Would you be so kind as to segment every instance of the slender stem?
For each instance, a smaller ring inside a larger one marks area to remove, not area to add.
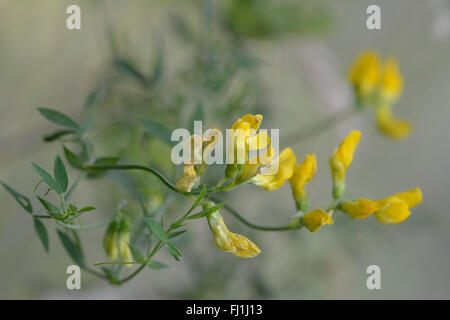
[[[305,141],[310,138],[318,135],[325,132],[330,129],[337,124],[349,118],[358,112],[363,109],[354,107],[352,108],[347,108],[340,111],[322,119],[318,121],[307,125],[294,132],[289,133],[288,135],[282,138],[283,143],[290,145]]]
[[[104,279],[108,279],[109,278],[105,275],[99,272],[98,272],[95,270],[85,267],[84,270],[93,275]]]
[[[302,227],[302,225],[294,225],[288,224],[290,225],[276,227],[266,226],[257,225],[252,223],[247,220],[238,212],[234,209],[229,206],[229,205],[225,204],[224,207],[227,210],[241,222],[251,228],[256,229],[262,231],[286,231],[291,230],[298,229]],[[211,198],[213,201],[220,202],[220,200]]]
[[[181,191],[173,184],[159,172],[153,168],[140,165],[90,165],[83,168],[86,170],[97,170],[101,169],[106,170],[141,170],[149,172],[153,174],[154,175],[169,188],[173,191],[174,191],[178,193],[186,194],[185,193]]]
[[[86,230],[100,228],[104,226],[109,224],[111,222],[110,220],[108,221],[103,223],[92,225],[85,225],[83,226],[79,225],[75,225],[69,224],[59,221],[57,221],[58,224],[66,228],[73,230]]]
[[[119,284],[119,285],[130,280],[135,277],[138,273],[144,269],[147,265],[150,259],[154,256],[161,246],[162,245],[162,241],[159,241],[151,252],[145,259],[143,263],[132,273],[130,275],[126,277],[121,280],[119,280],[117,284]]]

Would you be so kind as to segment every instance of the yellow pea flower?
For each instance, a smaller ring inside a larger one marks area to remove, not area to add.
[[[286,180],[291,178],[294,172],[294,167],[296,163],[296,158],[291,148],[288,147],[284,149],[276,160],[274,160],[273,166],[278,166],[278,170],[272,174],[260,174],[256,176],[250,181],[255,185],[263,188],[268,191],[272,191],[278,189],[284,184]]]
[[[253,130],[257,131],[263,119],[263,116],[259,114],[256,115],[247,114],[238,119],[233,125],[231,129],[236,130],[240,129],[247,133],[249,130]]]
[[[308,208],[308,202],[309,202],[307,194],[305,190],[306,184],[311,180],[312,180],[316,172],[317,168],[316,158],[315,154],[308,154],[303,162],[299,164],[295,167],[294,172],[292,176],[289,180],[292,188],[293,194],[295,200],[297,205],[297,209],[301,211],[306,211]]]
[[[208,223],[213,234],[215,243],[218,248],[226,252],[229,252],[239,257],[244,258],[251,258],[255,257],[260,254],[261,250],[250,240],[243,236],[242,235],[230,232],[225,224],[223,219],[219,212],[215,212],[207,216]]]
[[[345,175],[346,171],[352,162],[355,151],[359,143],[361,136],[361,131],[355,130],[348,135],[334,151],[332,155],[329,160],[329,162],[332,174],[333,184],[333,195],[335,199],[342,197],[345,189]]]
[[[340,205],[340,208],[350,216],[353,218],[363,219],[374,213],[380,209],[384,205],[384,201],[375,201],[367,199],[359,199],[356,201],[347,201]]]
[[[320,209],[316,209],[308,213],[303,216],[302,223],[309,231],[314,232],[318,231],[323,225],[329,225],[333,224],[333,219],[331,218],[331,214],[328,213]]]
[[[387,136],[393,139],[400,140],[405,138],[409,135],[411,131],[411,127],[410,123],[404,120],[395,118],[393,117],[391,107],[389,106],[379,106],[377,109],[377,124],[380,131]]]
[[[388,58],[385,63],[383,67],[383,72],[380,80],[379,89],[380,97],[383,102],[391,104],[399,97],[402,91],[403,87],[403,79],[401,74],[399,70],[397,60],[393,58]]]
[[[197,175],[194,164],[184,164],[183,167],[183,173],[182,177],[177,180],[176,185],[177,189],[184,192],[189,192],[196,185],[199,180],[199,178]]]
[[[257,130],[259,129],[263,116],[258,114],[256,115],[246,114],[239,119],[233,124],[230,138],[232,142],[228,151],[228,161],[232,161],[233,163],[227,165],[225,173],[226,178],[233,178],[238,170],[238,165],[242,164],[245,166],[250,165],[247,169],[254,171],[254,164],[259,161],[253,162],[248,162],[249,151],[262,150],[266,148],[269,152],[271,148],[270,141],[270,137],[268,136],[267,131],[263,131],[256,134]]]
[[[340,209],[347,213],[353,218],[363,219],[373,214],[378,221],[383,224],[395,224],[403,221],[410,216],[411,212],[408,210],[422,202],[422,192],[419,187],[404,192],[395,194],[383,200],[379,200],[359,199],[355,201],[351,201],[340,204]]]
[[[379,57],[377,53],[373,51],[366,51],[361,54],[355,61],[351,67],[348,73],[348,78],[350,82],[354,87],[358,98],[363,100],[367,100],[372,98],[377,89],[381,74],[381,70],[380,66]]]
[[[375,216],[378,221],[383,224],[394,224],[399,223],[403,221],[409,217],[411,213],[409,209],[421,203],[423,197],[422,192],[420,188],[416,188],[400,193],[394,194],[393,196],[389,197],[384,200],[388,203],[378,211],[374,213]]]

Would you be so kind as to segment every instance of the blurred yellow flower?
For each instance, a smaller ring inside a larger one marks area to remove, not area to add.
[[[395,224],[403,221],[410,216],[411,212],[408,210],[422,202],[422,192],[419,187],[404,192],[395,194],[383,200],[377,200],[359,199],[355,201],[344,202],[344,203],[340,205],[340,209],[348,214],[353,218],[363,219],[373,214],[381,224]]]
[[[278,166],[278,170],[273,174],[260,174],[256,176],[252,179],[252,183],[258,186],[263,188],[268,191],[272,191],[278,189],[284,184],[286,180],[291,178],[294,172],[294,167],[296,163],[296,158],[291,148],[288,147],[284,149],[276,160],[274,160],[275,164],[271,165]]]
[[[332,155],[329,160],[329,162],[332,174],[333,184],[333,195],[335,199],[342,197],[343,193],[345,189],[345,175],[346,171],[352,162],[354,153],[359,143],[361,136],[361,131],[355,130],[348,135],[334,151]]]
[[[392,114],[392,106],[401,94],[403,89],[403,78],[399,70],[398,63],[395,58],[387,58],[385,62],[381,64],[378,54],[373,51],[366,51],[359,56],[349,70],[348,75],[348,79],[355,89],[357,100],[377,108],[377,113],[376,117],[378,129],[389,138],[396,139],[402,139],[408,136],[411,130],[411,125],[407,122],[403,120],[395,118]]]
[[[317,168],[316,158],[315,154],[308,154],[303,162],[298,164],[295,168],[292,176],[289,180],[292,188],[294,198],[296,202],[298,210],[304,211],[308,209],[308,197],[305,190],[306,184],[311,180],[312,180],[316,172]]]
[[[358,97],[362,99],[371,99],[373,95],[376,91],[380,79],[381,73],[380,66],[379,57],[377,53],[373,51],[365,51],[356,59],[354,63],[351,67],[348,73],[348,78],[350,82],[354,87]]]
[[[402,91],[403,87],[403,80],[402,76],[399,71],[398,66],[397,60],[393,58],[388,58],[384,64],[382,74],[380,81],[379,88],[380,97],[383,103],[393,103],[400,95]]]
[[[218,212],[214,212],[207,217],[210,228],[213,234],[215,243],[217,247],[221,250],[231,253],[242,258],[251,258],[255,257],[260,254],[260,250],[253,242],[242,235],[230,232],[224,222],[222,217]]]
[[[410,123],[404,120],[395,118],[393,117],[391,107],[387,106],[379,106],[377,109],[377,123],[378,127],[382,133],[391,138],[399,140],[405,138],[409,135],[411,131],[411,127]]]
[[[318,231],[322,226],[326,224],[329,225],[333,224],[333,219],[332,219],[330,214],[320,209],[316,209],[304,215],[302,222],[303,224],[309,231],[314,232]]]

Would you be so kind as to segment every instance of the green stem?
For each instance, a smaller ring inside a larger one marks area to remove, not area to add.
[[[325,132],[330,129],[334,126],[343,121],[349,118],[358,112],[363,109],[354,107],[352,108],[347,108],[331,115],[322,119],[318,121],[307,125],[294,132],[291,133],[281,139],[285,145],[292,145],[301,142]]]
[[[234,209],[229,206],[229,205],[225,204],[224,207],[227,210],[241,222],[251,228],[256,229],[262,231],[286,231],[291,230],[298,229],[302,227],[302,225],[294,225],[288,224],[290,225],[276,227],[268,226],[263,226],[254,224],[245,219],[241,214]],[[216,202],[220,202],[220,200],[211,198],[212,200]]]
[[[181,194],[192,194],[190,193],[181,191],[173,184],[159,172],[153,168],[140,165],[89,165],[84,168],[86,170],[140,170],[149,172],[153,174],[171,190]]]

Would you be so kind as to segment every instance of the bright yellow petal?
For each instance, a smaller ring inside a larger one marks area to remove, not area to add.
[[[381,71],[379,57],[377,53],[373,51],[366,51],[361,54],[355,61],[348,73],[348,78],[355,88],[359,95],[366,98],[370,97],[374,92],[378,84],[380,79]]]
[[[250,240],[242,235],[230,232],[224,222],[223,218],[218,212],[214,212],[208,216],[208,222],[214,236],[214,240],[216,245],[219,249],[224,251],[229,252],[237,256],[244,258],[251,258],[256,256],[260,254],[261,250]]]
[[[295,167],[294,172],[292,176],[289,180],[293,191],[294,197],[297,201],[301,199],[305,193],[305,187],[308,182],[313,179],[317,169],[317,163],[315,154],[308,154],[303,162],[299,164]]]
[[[406,138],[410,133],[412,128],[410,123],[404,120],[398,119],[393,117],[392,112],[390,107],[387,106],[377,107],[377,124],[380,131],[387,136],[393,139],[400,140]]]
[[[322,226],[326,224],[329,225],[333,224],[333,221],[330,214],[320,209],[316,209],[304,215],[302,222],[303,224],[309,231],[314,232],[318,231]]]
[[[329,162],[332,173],[334,183],[343,183],[345,179],[345,173],[348,168],[352,162],[355,151],[359,143],[361,136],[361,132],[357,130],[354,130],[346,137],[334,151],[332,156],[330,157]]]
[[[381,97],[387,102],[391,102],[395,101],[401,93],[403,88],[403,79],[398,68],[398,64],[395,58],[390,58],[386,60],[384,65],[383,72],[380,83],[380,89]]]
[[[248,138],[247,140],[248,150],[259,150],[267,148],[270,142],[270,137],[267,132],[268,131],[262,131],[257,134],[249,137]]]
[[[394,198],[399,198],[405,201],[408,207],[408,208],[412,208],[416,206],[422,202],[423,196],[422,192],[420,188],[414,188],[416,189],[411,189],[401,193],[397,193],[395,194],[391,197],[387,199],[385,200],[387,200],[393,197]]]
[[[267,169],[270,174],[260,174],[254,177],[252,181],[255,185],[263,188],[268,191],[272,191],[277,189],[281,187],[285,182],[288,179],[292,176],[294,171],[294,167],[296,163],[296,158],[291,148],[285,148],[280,154],[277,160],[275,160],[275,163],[271,164],[271,168]]]
[[[246,131],[252,129],[256,131],[258,130],[261,122],[263,118],[263,116],[259,114],[256,115],[246,114],[239,119],[233,124],[232,129],[236,130],[240,129]]]
[[[387,204],[378,211],[374,213],[375,216],[378,221],[383,224],[394,224],[399,223],[403,221],[409,217],[411,213],[406,202],[403,199],[395,197],[391,197],[387,199]]]
[[[363,219],[374,213],[382,207],[382,206],[386,204],[382,201],[376,201],[365,199],[359,199],[356,201],[350,201],[343,203],[340,207],[343,211],[347,213],[350,217],[359,219]]]

